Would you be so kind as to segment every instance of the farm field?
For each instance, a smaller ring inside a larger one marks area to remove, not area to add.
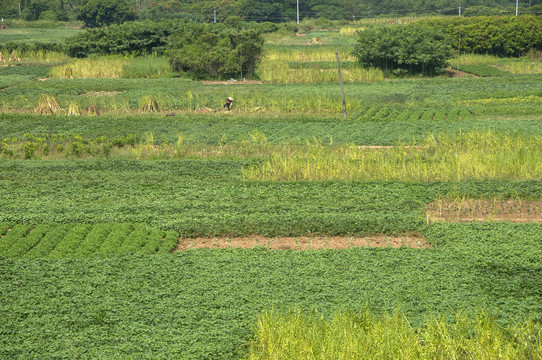
[[[534,58],[508,59],[463,55],[449,63],[466,76],[388,78],[380,70],[359,68],[347,50],[355,43],[355,29],[346,28],[287,37],[268,35],[258,81],[203,82],[175,77],[164,58],[104,56],[78,60],[53,52],[38,54],[30,51],[20,65],[0,67],[0,317],[0,358],[43,358],[254,359],[257,326],[267,313],[296,320],[292,314],[317,314],[327,325],[335,316],[368,310],[375,324],[389,314],[401,314],[416,337],[434,318],[451,325],[460,315],[473,320],[482,313],[508,329],[526,321],[532,326],[520,357],[537,359],[542,349],[542,75]],[[347,76],[345,86],[348,117],[344,120],[334,65],[334,48],[339,47]],[[55,97],[60,108],[49,114],[41,96]],[[231,95],[235,99],[232,111],[223,110],[224,100]],[[31,38],[18,38],[15,31],[6,41],[32,42]],[[46,33],[34,32],[34,39],[48,42]],[[312,38],[319,38],[324,45],[306,45]],[[519,337],[505,336],[514,346],[520,343]],[[151,99],[156,101],[155,111],[147,111]],[[504,357],[517,358],[509,348]]]

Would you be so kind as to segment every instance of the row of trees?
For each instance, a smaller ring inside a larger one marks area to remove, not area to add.
[[[244,23],[237,18],[229,18],[230,24],[203,24],[175,21],[151,22],[134,22],[87,30],[66,42],[66,51],[72,57],[83,57],[93,54],[128,54],[133,55],[155,53],[168,55],[175,70],[198,79],[209,78],[222,78],[250,76],[261,53],[263,44],[260,33],[277,30],[277,26],[272,23]],[[409,73],[416,74],[436,75],[444,71],[448,61],[457,51],[505,56],[521,56],[530,51],[542,51],[542,17],[527,16],[521,17],[484,17],[467,19],[453,18],[442,18],[403,25],[372,27],[358,33],[358,41],[352,52],[362,66],[379,68],[397,75]]]
[[[227,26],[223,24],[203,24],[174,21],[156,22],[128,22],[123,24],[88,30],[66,41],[65,50],[71,57],[84,57],[95,54],[103,55],[114,54],[128,55],[155,54],[164,54],[169,57],[173,68],[176,72],[187,75],[196,79],[242,77],[251,75],[262,50],[263,40],[260,34],[264,31],[269,31],[275,24],[237,24],[237,26]]]
[[[108,21],[112,14],[98,14],[93,10],[100,4],[107,3],[110,9],[118,9],[124,14],[113,21],[118,23],[128,14],[128,18],[135,17],[156,20],[166,18],[179,18],[204,22],[214,21],[215,15],[217,21],[221,22],[231,16],[238,16],[247,21],[262,21],[281,22],[295,20],[298,0],[173,0],[13,0],[0,0],[0,16],[7,18],[22,18],[28,20],[44,19],[63,20],[81,18],[90,26],[95,26]],[[512,2],[508,0],[463,0],[452,3],[448,0],[299,0],[300,18],[352,19],[384,15],[404,15],[420,13],[427,14],[432,12],[447,15],[458,14],[458,7],[461,2],[464,15],[478,15],[509,14],[513,12]],[[542,14],[542,0],[519,0],[523,13],[528,11]],[[86,19],[94,13],[95,20],[88,23]]]
[[[360,64],[367,67],[377,67],[389,72],[397,74],[410,73],[414,74],[419,73],[430,75],[438,74],[443,71],[449,59],[458,52],[467,53],[487,54],[503,57],[518,57],[526,54],[531,51],[542,51],[542,17],[526,16],[520,17],[508,16],[506,17],[449,18],[425,21],[402,26],[384,26],[371,28],[359,33],[358,40],[353,53],[357,57]]]

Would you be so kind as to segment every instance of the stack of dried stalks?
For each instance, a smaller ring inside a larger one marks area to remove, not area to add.
[[[81,110],[80,106],[76,103],[75,102],[71,102],[68,107],[67,114],[68,115],[81,115]]]
[[[40,96],[37,107],[36,107],[35,111],[40,113],[41,114],[54,114],[58,111],[62,109],[56,96],[49,94],[45,94],[41,96]]]
[[[152,95],[146,95],[140,103],[140,111],[143,112],[155,112],[159,111],[159,107],[156,98]]]
[[[87,111],[88,111],[88,115],[99,115],[100,113],[100,112],[97,106],[93,104],[91,105],[90,105]]]

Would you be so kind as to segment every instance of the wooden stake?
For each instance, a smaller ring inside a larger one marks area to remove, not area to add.
[[[341,92],[343,111],[343,118],[346,118],[347,116],[346,106],[343,85],[342,77],[341,73],[339,57],[338,53],[338,49],[336,47],[336,55],[337,63],[339,78]]]

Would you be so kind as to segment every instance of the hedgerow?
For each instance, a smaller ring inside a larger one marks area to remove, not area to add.
[[[542,16],[522,15],[524,16],[498,16],[476,17],[452,17],[425,21],[427,25],[444,30],[452,39],[452,43],[456,51],[463,53],[488,54],[503,57],[517,57],[525,55],[530,51],[542,51]]]

